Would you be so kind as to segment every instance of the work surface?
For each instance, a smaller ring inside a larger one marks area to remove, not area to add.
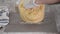
[[[55,19],[58,11],[57,11],[59,8],[60,7],[56,8],[56,5],[52,6],[53,5],[47,5],[45,11],[46,9],[45,14],[45,19],[43,23],[38,25],[36,24],[30,24],[32,25],[28,24],[20,24],[21,22],[19,17],[19,13],[17,12],[10,12],[10,22],[7,26],[7,29],[6,27],[5,32],[57,32],[56,21],[56,19]],[[55,12],[56,12],[56,13],[55,14]],[[59,15],[58,14],[58,16],[59,16]]]
[[[19,13],[15,11],[14,12],[12,8],[12,11],[10,13],[9,18],[10,16],[10,21],[8,25],[6,27],[5,32],[55,32],[60,31],[60,4],[56,4],[58,5],[46,5],[45,14],[45,19],[43,23],[39,25],[35,24],[30,24],[32,25],[28,24],[20,24],[21,22],[19,17]],[[9,7],[13,8],[15,6],[11,6],[14,4],[12,4],[13,0],[10,5],[12,5]],[[56,25],[59,26],[57,29]]]

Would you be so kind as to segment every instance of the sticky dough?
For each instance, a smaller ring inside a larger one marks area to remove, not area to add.
[[[44,4],[40,4],[39,6],[32,7],[34,8],[25,9],[24,4],[23,6],[24,0],[21,0],[20,4],[18,6],[20,14],[20,16],[22,19],[22,20],[27,22],[28,23],[38,23],[39,22],[40,23],[44,18],[44,13],[45,5]]]

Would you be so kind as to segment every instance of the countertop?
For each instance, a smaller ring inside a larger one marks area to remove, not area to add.
[[[46,5],[46,7],[45,11],[46,9],[45,14],[45,18],[42,24],[20,24],[21,22],[19,17],[19,13],[17,12],[10,12],[10,23],[8,24],[6,30],[5,28],[5,32],[57,32],[56,21],[55,20],[55,16],[56,8],[54,6],[50,5]]]
[[[56,33],[56,32],[60,32],[60,4],[54,4],[54,5],[46,5],[46,8],[45,8],[45,18],[42,24],[20,24],[22,22],[20,21],[19,14],[17,11],[15,11],[15,8],[14,8],[15,6],[12,4],[14,1],[12,1],[11,3],[9,2],[7,4],[9,4],[10,9],[12,9],[12,11],[10,11],[10,14],[9,17],[10,17],[10,21],[9,24],[6,27],[5,29],[4,32],[53,32],[54,33],[55,32]],[[2,4],[0,4],[1,6]],[[3,5],[4,5],[4,2]],[[1,2],[0,2],[1,3]],[[14,11],[13,11],[14,10]]]

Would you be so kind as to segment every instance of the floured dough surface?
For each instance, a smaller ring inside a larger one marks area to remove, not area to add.
[[[26,21],[28,23],[36,23],[41,22],[44,18],[44,13],[45,5],[41,4],[39,5],[41,6],[36,6],[32,8],[27,9],[24,7],[24,0],[21,0],[20,4],[18,6],[21,18],[22,18],[22,20]],[[25,1],[26,2],[28,0]]]

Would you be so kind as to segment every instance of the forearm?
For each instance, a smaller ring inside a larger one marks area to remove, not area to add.
[[[58,0],[59,1],[60,3],[60,0]]]
[[[51,4],[55,3],[60,2],[60,0],[36,0],[37,5],[38,4],[42,4],[40,3],[45,4]]]

